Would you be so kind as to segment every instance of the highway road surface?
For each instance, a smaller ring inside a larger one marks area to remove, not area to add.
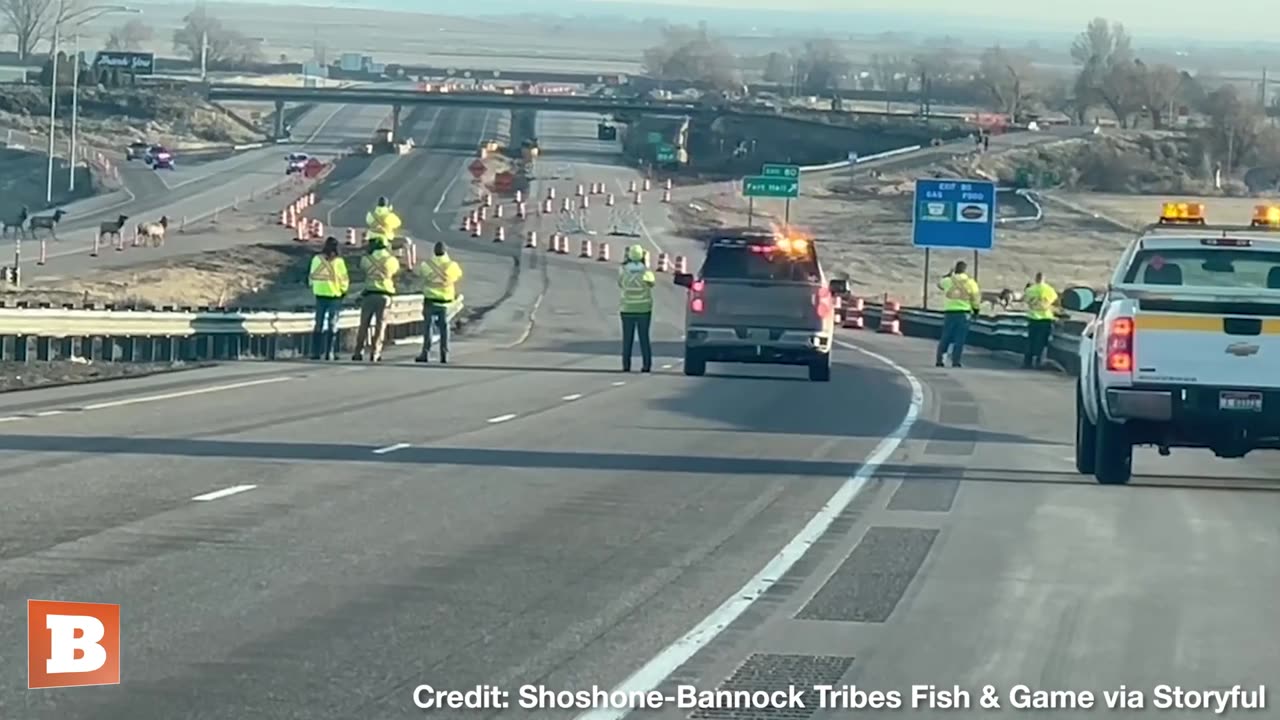
[[[1072,472],[1072,381],[971,350],[963,370],[935,369],[927,341],[843,331],[831,383],[808,383],[801,369],[713,365],[702,379],[680,373],[683,292],[664,281],[658,290],[654,374],[618,373],[615,266],[525,250],[509,303],[537,310],[506,314],[507,302],[469,331],[448,367],[410,363],[414,348],[394,348],[381,366],[334,363],[241,364],[87,387],[38,390],[0,397],[0,718],[76,720],[271,718],[275,720],[421,717],[412,692],[423,683],[448,691],[495,684],[512,693],[511,716],[573,718],[580,711],[519,709],[516,688],[645,690],[681,682],[711,691],[737,671],[761,689],[789,684],[856,684],[865,690],[906,691],[914,683],[971,689],[974,705],[947,717],[990,718],[977,704],[981,686],[1091,689],[1257,685],[1276,676],[1280,655],[1269,634],[1280,579],[1272,567],[1280,536],[1274,454],[1223,462],[1187,451],[1166,459],[1140,451],[1133,487],[1103,488]],[[24,602],[30,598],[121,603],[124,648],[121,687],[26,691]],[[415,229],[442,216],[456,221],[460,196],[415,163],[395,163],[367,193],[389,192]],[[564,196],[579,179],[611,172],[624,185],[631,170],[602,163],[556,165],[547,157],[545,182]],[[684,253],[651,201],[634,212],[647,230],[640,241]],[[515,257],[514,247],[460,238],[450,243],[471,259]],[[572,146],[577,119],[552,117],[539,133]],[[461,138],[482,119],[441,117],[433,132]],[[437,717],[495,717],[492,710],[433,710]],[[691,710],[664,709],[648,716],[684,719]],[[857,715],[901,716],[902,710],[859,710]],[[785,717],[844,717],[830,710]]]
[[[298,120],[294,128],[295,143],[269,146],[232,157],[185,168],[179,156],[177,171],[154,171],[137,162],[121,165],[121,175],[133,199],[113,207],[108,203],[120,203],[119,199],[92,198],[68,208],[68,214],[58,229],[59,240],[47,242],[47,265],[37,266],[38,242],[23,242],[23,274],[27,278],[49,275],[83,274],[97,268],[117,268],[166,257],[231,246],[245,240],[208,234],[196,240],[175,237],[162,248],[150,248],[145,252],[112,253],[107,247],[99,258],[89,256],[98,224],[122,214],[130,217],[125,226],[130,233],[138,222],[158,220],[163,214],[175,229],[184,217],[194,219],[257,195],[286,181],[284,156],[298,149],[324,158],[343,151],[371,135],[385,121],[388,109],[364,106],[318,107]],[[281,205],[293,196],[281,195]]]

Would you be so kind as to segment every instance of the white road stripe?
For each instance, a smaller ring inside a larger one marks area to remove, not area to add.
[[[624,381],[616,381],[612,383],[612,386],[616,387],[625,385],[627,383]]]
[[[504,422],[513,419],[518,416],[515,414],[505,414],[498,416],[494,417],[487,420],[488,423],[494,424]]]
[[[411,447],[411,444],[402,442],[373,450],[373,454],[385,454],[406,448]]]
[[[674,365],[670,364],[665,364],[661,366],[661,369],[672,369]]]
[[[583,394],[572,394],[561,397],[563,401],[573,401],[581,398]]]
[[[838,340],[840,345],[859,352],[887,365],[905,377],[911,389],[911,400],[905,416],[896,428],[879,443],[861,466],[794,537],[745,585],[685,635],[661,651],[646,664],[614,688],[612,692],[629,693],[647,692],[653,690],[695,654],[710,643],[784,576],[847,508],[884,462],[891,458],[918,420],[924,400],[922,384],[911,372],[887,357]],[[576,720],[620,720],[630,712],[626,709],[598,709],[579,714]]]
[[[65,411],[61,410],[49,410],[36,413],[35,417],[47,417],[59,415],[64,414]]]
[[[259,486],[250,484],[252,485],[239,485],[230,487],[196,496],[191,499],[195,501],[210,501],[245,492],[252,490]]]
[[[82,410],[89,411],[187,397],[242,388],[282,382],[292,380],[294,376],[283,376],[250,381],[212,386],[190,390],[118,400],[84,406]]]

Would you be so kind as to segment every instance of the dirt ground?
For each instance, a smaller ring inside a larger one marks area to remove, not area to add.
[[[802,196],[791,203],[791,225],[816,239],[829,274],[848,278],[857,293],[870,297],[889,297],[917,307],[921,304],[924,279],[924,252],[911,246],[911,209],[913,180],[939,167],[902,174],[885,173],[881,178],[863,172],[851,180],[847,178],[802,184]],[[1132,233],[1102,219],[1058,205],[1046,205],[1044,219],[1041,223],[998,227],[994,251],[981,253],[977,262],[979,284],[987,291],[1021,290],[1037,271],[1043,271],[1057,287],[1103,280]],[[735,186],[721,183],[709,187],[675,210],[677,225],[689,234],[714,226],[746,225],[748,207]],[[974,265],[974,253],[933,251],[930,258],[930,274],[935,282],[958,259]],[[780,201],[756,202],[755,223],[783,223],[783,208]],[[937,305],[937,292],[930,291],[930,308]]]
[[[0,393],[24,389],[93,382],[130,377],[136,377],[199,367],[205,364],[167,363],[97,363],[60,361],[56,362],[34,362],[24,363],[0,362]]]

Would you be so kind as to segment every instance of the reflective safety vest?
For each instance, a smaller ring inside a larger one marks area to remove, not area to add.
[[[400,264],[397,258],[389,251],[385,249],[379,249],[365,256],[361,264],[365,274],[365,291],[380,294],[394,295],[396,291],[394,279],[400,268]]]
[[[423,278],[424,288],[423,294],[425,300],[444,303],[452,302],[456,297],[456,283],[462,278],[463,272],[461,266],[447,255],[434,256],[421,263],[419,272]]]
[[[1054,305],[1058,297],[1056,290],[1047,283],[1041,282],[1030,286],[1024,292],[1024,300],[1027,307],[1027,318],[1033,320],[1051,320],[1055,318]]]
[[[937,285],[944,293],[944,311],[951,312],[959,311],[970,312],[979,307],[981,302],[981,294],[977,283],[966,274],[960,273],[943,278]]]
[[[309,280],[315,298],[342,298],[349,289],[349,277],[344,258],[336,257],[330,260],[322,255],[317,255],[311,260]]]
[[[652,289],[657,280],[655,274],[641,262],[628,262],[621,268],[618,285],[621,290],[620,313],[651,313],[653,306],[653,296]]]
[[[366,215],[367,235],[389,239],[393,238],[402,225],[401,219],[393,210],[387,207],[378,207]]]

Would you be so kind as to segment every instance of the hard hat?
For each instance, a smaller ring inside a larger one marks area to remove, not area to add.
[[[380,196],[377,201],[377,205],[380,207],[390,207],[389,200],[384,196]]]
[[[640,245],[636,244],[628,247],[626,254],[628,261],[643,261],[644,257],[644,248]]]

